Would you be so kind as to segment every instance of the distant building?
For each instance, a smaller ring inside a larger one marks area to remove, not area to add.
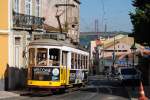
[[[125,66],[132,65],[132,62],[133,56],[129,56],[129,58],[125,58],[125,55],[132,54],[131,49],[130,49],[133,44],[133,38],[129,37],[126,35],[117,35],[114,37],[108,38],[104,40],[101,40],[102,44],[102,45],[98,47],[99,48],[98,55],[99,53],[99,66],[98,66],[100,71],[103,71],[105,65],[106,66],[113,66],[114,63],[118,65],[119,66]],[[91,66],[93,66],[93,61],[94,63],[95,56],[97,53],[95,50],[96,46],[97,48],[96,42],[97,41],[91,41],[90,50],[90,58],[92,62],[91,61]],[[135,58],[135,63],[137,66],[138,60],[138,58],[137,57],[133,57]],[[137,50],[143,47],[137,44],[137,48],[138,48]]]

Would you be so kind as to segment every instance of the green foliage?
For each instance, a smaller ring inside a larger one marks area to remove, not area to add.
[[[145,43],[150,46],[150,41],[149,37],[150,31],[150,0],[133,0],[133,6],[135,7],[135,11],[134,13],[130,13],[131,22],[132,22],[134,30],[133,28],[133,30],[134,36],[137,42],[142,44]]]

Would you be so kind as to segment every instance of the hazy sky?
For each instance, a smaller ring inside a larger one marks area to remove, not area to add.
[[[129,12],[133,11],[132,0],[79,0],[81,1],[80,10],[80,30],[83,31],[94,31],[95,29],[95,23],[94,25],[95,19],[98,19],[99,21],[99,29],[100,31],[104,31],[104,26],[106,23],[107,27],[107,31],[122,31],[131,32],[132,30],[132,25],[130,19]]]

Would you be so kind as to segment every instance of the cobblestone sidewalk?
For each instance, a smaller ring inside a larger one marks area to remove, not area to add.
[[[0,99],[8,98],[15,97],[19,96],[19,94],[11,92],[5,91],[0,91]]]

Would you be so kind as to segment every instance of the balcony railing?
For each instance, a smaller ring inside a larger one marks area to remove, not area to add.
[[[37,17],[29,15],[22,14],[14,12],[13,13],[13,28],[27,28],[38,29],[42,29],[42,26],[44,22],[44,18],[40,17]]]

